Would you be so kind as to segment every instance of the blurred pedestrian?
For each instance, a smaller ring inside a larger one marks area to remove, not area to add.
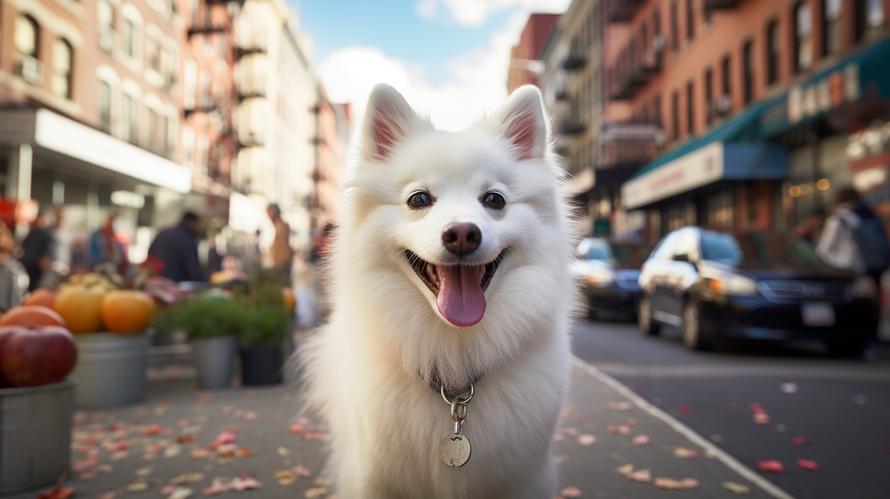
[[[48,225],[47,212],[39,211],[22,243],[22,254],[20,260],[28,275],[29,279],[28,291],[32,291],[38,288],[43,274],[51,266],[54,249],[53,235]]]
[[[98,267],[106,268],[121,275],[125,275],[127,270],[128,262],[124,246],[120,241],[114,229],[114,223],[117,217],[117,211],[111,210],[100,228],[93,232],[90,239],[89,248],[89,256],[90,266],[93,270]]]
[[[19,304],[23,298],[24,292],[24,284],[22,276],[26,274],[25,270],[19,262],[14,259],[15,245],[15,241],[11,232],[5,223],[0,220],[0,312],[5,312]]]
[[[811,212],[805,219],[805,220],[794,229],[795,235],[803,239],[808,241],[815,246],[819,241],[826,222],[827,216],[826,210],[822,207],[818,207]]]
[[[287,286],[291,285],[291,269],[294,253],[290,243],[290,226],[282,219],[280,206],[273,203],[268,206],[267,213],[274,227],[274,237],[269,250],[269,260],[274,271],[281,274]]]
[[[202,282],[206,281],[205,273],[200,264],[198,253],[198,241],[201,230],[201,219],[195,212],[186,211],[177,225],[161,230],[149,247],[148,255],[161,262],[162,266],[160,274],[176,282]]]
[[[890,266],[890,243],[881,221],[871,208],[864,201],[854,188],[841,188],[835,198],[835,208],[826,221],[825,228],[819,240],[817,251],[822,258],[835,267],[856,272],[868,273],[879,286],[881,274]]]

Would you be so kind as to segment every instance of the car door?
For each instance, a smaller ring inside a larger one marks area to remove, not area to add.
[[[677,239],[677,232],[672,232],[665,237],[653,252],[642,268],[640,280],[641,287],[651,300],[653,317],[658,317],[664,313],[668,304],[668,280],[670,276],[671,259]]]
[[[663,310],[668,317],[664,320],[675,325],[680,324],[687,289],[697,280],[697,263],[699,259],[699,231],[694,228],[685,228],[677,232],[677,237],[668,266],[667,276],[664,280],[663,302]]]

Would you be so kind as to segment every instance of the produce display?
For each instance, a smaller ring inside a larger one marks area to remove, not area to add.
[[[104,296],[101,307],[101,319],[108,331],[116,333],[131,333],[143,331],[151,324],[155,306],[152,297],[142,291],[122,290],[110,292]]]
[[[0,327],[0,387],[28,387],[54,383],[64,380],[73,369],[77,359],[77,348],[73,337],[69,331],[63,327],[35,325],[30,326],[16,325]]]
[[[12,309],[0,317],[0,327],[5,326],[55,326],[66,327],[66,321],[60,314],[53,310],[44,306],[32,305],[23,305]]]
[[[51,309],[55,308],[56,293],[54,291],[47,289],[38,289],[25,298],[22,304],[25,305],[34,305],[46,307]]]
[[[71,332],[75,334],[102,331],[102,303],[106,293],[94,288],[68,284],[64,286],[59,292],[56,298],[56,311],[65,319]]]

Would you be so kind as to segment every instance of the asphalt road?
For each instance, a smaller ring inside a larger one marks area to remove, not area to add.
[[[783,464],[784,472],[764,474],[768,479],[798,498],[886,498],[890,492],[890,358],[884,346],[874,348],[861,360],[839,360],[826,357],[818,347],[803,344],[787,346],[752,344],[735,345],[717,352],[689,352],[682,347],[678,331],[665,331],[661,338],[645,338],[631,323],[582,321],[574,330],[574,353],[623,383],[645,399],[664,410],[754,470],[760,460],[778,460]],[[798,463],[799,458],[813,461],[820,467],[814,471],[803,470]]]

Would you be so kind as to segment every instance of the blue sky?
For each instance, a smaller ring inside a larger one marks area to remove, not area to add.
[[[368,94],[376,83],[387,83],[398,89],[421,114],[429,115],[435,125],[447,129],[462,128],[506,97],[505,82],[510,50],[531,12],[562,12],[571,0],[285,0],[297,9],[301,31],[311,39],[315,70],[332,100],[351,102],[360,115]]]

